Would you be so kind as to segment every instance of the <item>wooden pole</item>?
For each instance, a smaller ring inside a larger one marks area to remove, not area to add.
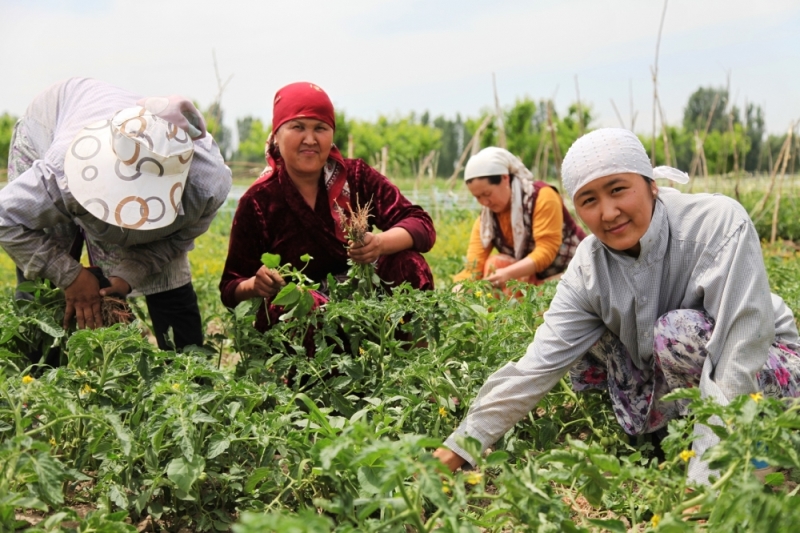
[[[656,152],[656,114],[658,102],[658,91],[657,87],[658,67],[658,59],[662,32],[667,8],[668,0],[664,0],[664,5],[661,18],[656,46],[654,67],[652,68],[653,90],[652,134],[651,143],[651,162],[652,166],[655,166]]]
[[[774,186],[778,172],[778,166],[782,167],[782,173],[785,171],[789,156],[789,151],[794,125],[787,134],[787,137],[782,146],[779,155],[771,172],[770,183],[764,196],[753,209],[750,213],[750,217],[755,222],[760,219],[763,214],[766,204]]]
[[[479,142],[480,136],[494,117],[489,113],[484,119],[475,132],[472,138],[462,152],[457,162],[453,173],[448,180],[448,186],[451,190],[455,184],[457,176],[461,171],[466,160],[467,154],[472,151],[475,144]]]
[[[492,76],[496,112],[495,119],[496,126],[498,130],[498,146],[503,149],[507,149],[507,142],[502,111],[500,104],[496,83],[495,73],[493,71]]]
[[[561,156],[558,144],[557,139],[555,128],[552,118],[552,102],[548,100],[547,115],[548,125],[550,132],[552,141],[554,160],[555,163],[557,176],[560,176],[561,166]]]
[[[621,128],[625,128],[625,125],[620,113],[612,97],[610,100],[618,120],[619,120]]]
[[[584,136],[585,129],[583,113],[581,102],[580,95],[578,80],[578,76],[576,74],[574,78],[575,80],[575,84],[577,100],[577,107],[579,118],[579,130],[580,136]]]
[[[387,176],[388,159],[389,155],[389,149],[388,145],[383,145],[381,152],[381,161],[380,172],[383,176]]]

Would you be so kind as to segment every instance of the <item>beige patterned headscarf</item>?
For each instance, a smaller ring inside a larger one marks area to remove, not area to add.
[[[514,243],[515,258],[519,260],[525,255],[527,239],[523,215],[523,199],[533,191],[533,175],[517,157],[505,149],[494,147],[487,147],[470,158],[465,168],[464,179],[467,181],[476,178],[507,174],[516,178],[511,181],[511,220]],[[487,207],[483,207],[480,218],[480,231],[482,244],[486,249],[490,246],[495,236],[493,213]]]

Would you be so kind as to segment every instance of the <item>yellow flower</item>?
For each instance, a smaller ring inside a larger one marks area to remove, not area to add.
[[[22,379],[22,383],[26,385],[32,383],[36,379],[29,375],[25,375]]]
[[[447,409],[445,408],[446,407],[440,406],[438,411],[440,416],[444,418],[445,417],[447,416]]]
[[[365,353],[365,351],[363,347],[359,347],[359,351],[360,355],[364,355]]]
[[[659,514],[654,514],[652,518],[651,519],[651,524],[653,528],[657,528],[660,522],[661,518]]]
[[[690,459],[696,455],[694,451],[692,450],[682,450],[684,451],[680,452],[679,456],[684,462],[688,462],[689,460]]]
[[[52,436],[49,440],[49,444],[52,446],[56,446],[56,441]]]
[[[87,395],[97,391],[93,388],[87,383],[85,383],[81,390],[81,394],[86,395]]]
[[[763,399],[763,395],[761,392],[757,392],[755,393],[751,393],[750,395],[751,399],[757,403]]]
[[[399,321],[399,322],[401,325],[404,324],[404,319],[401,317]]]
[[[478,298],[482,297],[483,293],[482,291],[476,291],[475,294],[476,297]]]
[[[172,389],[177,391],[178,390],[180,389],[180,384],[178,383],[173,383],[172,385]]]
[[[451,490],[446,481],[443,481],[442,489],[443,493],[448,494],[452,493],[451,492]]]
[[[482,473],[476,471],[472,471],[467,475],[466,480],[466,482],[472,485],[475,485],[481,482],[483,475]]]

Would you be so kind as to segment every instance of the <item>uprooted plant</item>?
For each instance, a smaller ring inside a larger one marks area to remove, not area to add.
[[[334,206],[339,216],[340,226],[348,241],[347,249],[355,245],[364,245],[366,236],[370,229],[369,214],[372,203],[372,198],[365,205],[360,205],[356,195],[356,209],[354,210],[351,205],[347,204],[348,213],[338,205]],[[374,296],[381,282],[376,273],[374,263],[362,264],[354,262],[351,258],[347,260],[351,268],[348,273],[349,278],[356,280],[357,290],[365,296]]]

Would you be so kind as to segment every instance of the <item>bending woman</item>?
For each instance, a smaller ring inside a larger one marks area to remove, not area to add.
[[[474,223],[467,252],[467,268],[453,278],[455,282],[470,279],[485,279],[502,288],[508,280],[513,279],[538,285],[548,279],[561,274],[566,268],[585,234],[570,215],[556,189],[541,181],[533,181],[533,176],[517,157],[502,148],[488,147],[471,157],[465,168],[465,180],[467,188],[483,207],[480,216]],[[500,253],[490,255],[495,248]]]
[[[722,195],[684,194],[672,188],[658,188],[652,178],[668,178],[686,184],[688,175],[668,167],[653,168],[637,136],[626,130],[609,128],[595,131],[577,140],[567,153],[562,169],[564,187],[573,199],[578,215],[594,234],[583,241],[560,283],[549,310],[521,361],[509,363],[488,379],[461,425],[435,454],[453,470],[471,458],[455,441],[455,435],[470,435],[488,447],[522,419],[569,370],[574,390],[600,388],[609,390],[614,414],[626,433],[636,435],[662,429],[670,419],[686,414],[685,403],[660,401],[667,392],[680,387],[699,387],[702,393],[724,404],[739,395],[759,391],[775,396],[798,396],[800,375],[800,342],[792,313],[781,299],[770,291],[758,236],[746,211],[735,201]],[[694,442],[695,457],[690,464],[690,479],[706,482],[710,471],[699,458],[716,439],[705,425],[694,428],[702,437]]]
[[[376,274],[394,287],[407,280],[416,289],[433,290],[433,275],[421,253],[430,250],[435,240],[435,231],[431,219],[423,209],[410,203],[391,182],[360,159],[344,159],[333,143],[335,124],[334,108],[326,93],[316,85],[303,82],[288,85],[277,92],[274,99],[272,132],[266,146],[268,168],[241,198],[232,225],[228,255],[220,284],[221,298],[226,306],[233,307],[243,300],[259,296],[270,302],[285,283],[275,271],[262,266],[261,255],[267,252],[280,255],[282,261],[301,269],[305,264],[299,258],[307,253],[312,257],[304,273],[315,281],[325,282],[329,273],[335,276],[347,274],[349,258],[360,264],[376,262]],[[382,233],[367,232],[362,245],[349,245],[340,225],[340,210],[346,213],[370,202],[369,227],[377,226]],[[270,304],[268,311],[262,307],[257,316],[256,327],[263,331],[280,317],[280,309]],[[325,301],[324,294],[314,293],[317,304]]]

